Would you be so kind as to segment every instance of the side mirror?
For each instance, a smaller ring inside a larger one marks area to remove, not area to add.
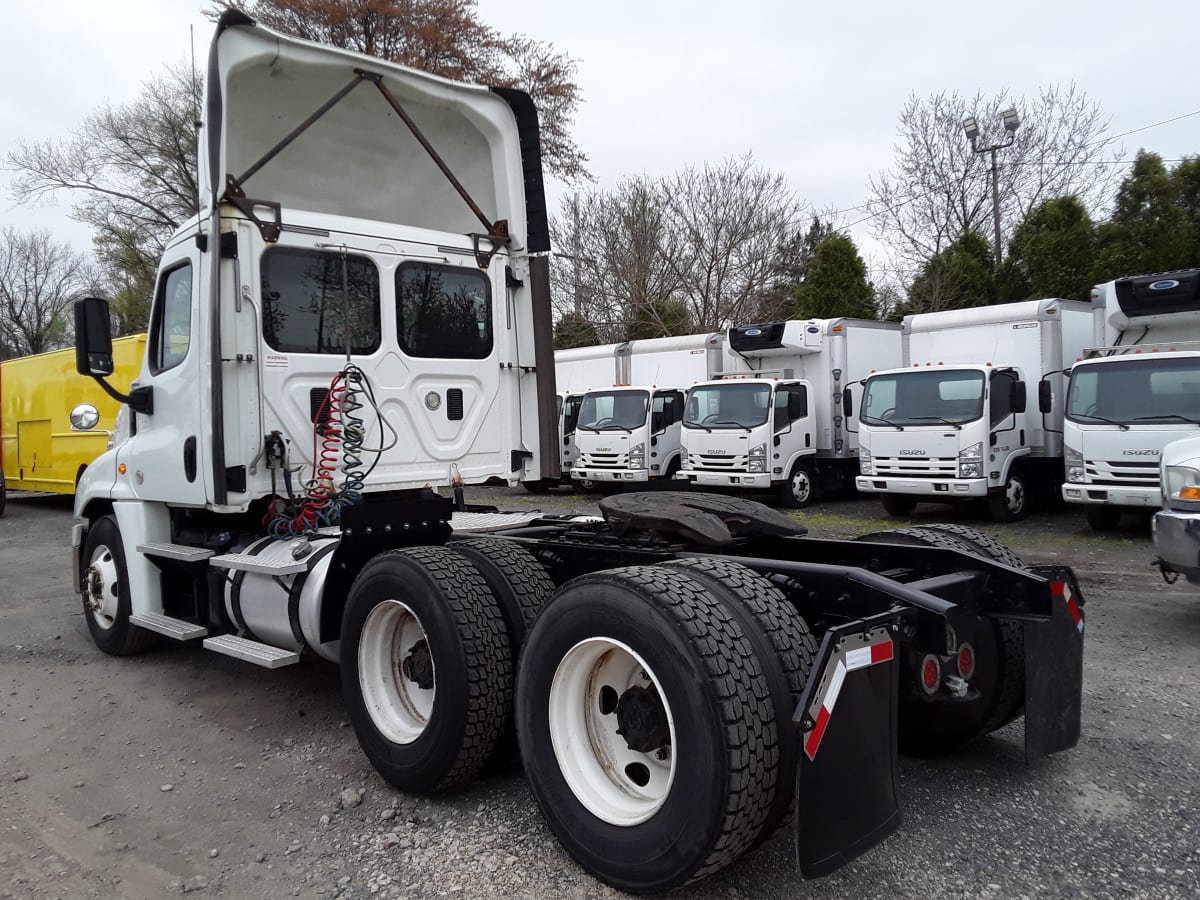
[[[853,417],[853,400],[851,391],[848,387],[843,389],[841,398],[843,415],[847,420]]]
[[[75,301],[74,307],[76,368],[79,374],[102,377],[112,375],[114,368],[112,341],[108,302],[100,298],[90,297]]]
[[[1027,406],[1027,399],[1026,386],[1023,381],[1014,381],[1010,387],[1010,407],[1013,413],[1025,413]]]
[[[1039,384],[1038,397],[1039,407],[1039,411],[1044,414],[1052,413],[1052,391],[1050,382],[1047,380],[1042,380]]]

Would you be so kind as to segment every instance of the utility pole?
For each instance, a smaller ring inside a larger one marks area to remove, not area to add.
[[[1020,124],[1019,115],[1014,107],[1002,112],[1003,125],[1008,136],[1007,141],[984,147],[976,146],[980,131],[976,118],[972,116],[963,120],[963,128],[975,154],[990,153],[991,167],[993,220],[994,231],[993,242],[994,257],[997,267],[1002,261],[1000,203],[998,178],[999,168],[997,160],[997,151],[1012,145],[1015,140],[1015,133]]]
[[[577,318],[581,316],[580,279],[579,259],[580,251],[580,233],[579,196],[577,191],[573,196],[573,273],[574,283],[573,287],[574,293],[574,312]]]

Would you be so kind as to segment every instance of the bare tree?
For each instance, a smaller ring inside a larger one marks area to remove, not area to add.
[[[757,167],[749,153],[717,165],[686,169],[663,184],[673,230],[678,236],[680,249],[665,260],[679,282],[678,291],[688,305],[693,326],[699,330],[717,330],[752,316],[758,298],[771,286],[778,273],[779,253],[796,227],[801,208],[782,175]]]
[[[195,110],[199,101],[199,80],[189,66],[177,65],[145,83],[136,99],[120,106],[106,105],[93,113],[67,139],[20,143],[6,158],[6,167],[17,174],[13,187],[14,200],[30,204],[49,200],[62,193],[77,198],[72,217],[91,226],[98,259],[119,291],[115,302],[126,330],[144,328],[157,262],[170,235],[197,210]]]
[[[520,35],[506,36],[479,19],[476,0],[214,0],[206,13],[212,19],[228,8],[238,8],[269,27],[315,41],[361,52],[461,81],[520,88],[528,92],[538,108],[543,154],[549,172],[567,180],[588,179],[587,157],[571,137],[575,113],[581,98],[575,61],[549,44]]]
[[[0,344],[10,354],[20,356],[56,349],[64,344],[71,335],[71,304],[78,297],[95,287],[96,274],[86,257],[73,250],[69,244],[53,242],[49,231],[22,232],[6,227],[0,234]]]
[[[613,191],[592,190],[577,198],[564,198],[560,216],[551,220],[552,244],[558,251],[552,267],[552,280],[559,316],[574,312],[593,324],[601,341],[610,342],[626,339],[631,322],[661,326],[661,333],[670,333],[678,327],[677,303],[680,278],[667,261],[681,252],[681,239],[672,224],[660,184],[643,175],[624,178]]]
[[[998,143],[1003,134],[1001,110],[1016,106],[1022,120],[1012,146],[999,152],[999,189],[1002,232],[1008,236],[1029,211],[1047,199],[1074,193],[1091,209],[1108,200],[1119,168],[1108,164],[1122,157],[1107,136],[1108,122],[1097,105],[1072,83],[1065,88],[1049,87],[1031,100],[1001,94],[988,100],[980,94],[968,98],[954,91],[922,99],[911,95],[900,117],[893,169],[870,179],[869,213],[874,219],[874,234],[889,250],[898,268],[907,272],[906,283],[923,263],[968,232],[991,233],[992,202],[989,159],[986,154],[975,154],[963,131],[963,119],[974,116],[981,130],[980,146]]]

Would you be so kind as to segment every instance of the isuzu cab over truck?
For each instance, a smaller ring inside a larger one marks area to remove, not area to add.
[[[571,468],[571,478],[578,483],[594,484],[606,492],[634,484],[672,478],[679,469],[681,456],[680,423],[683,411],[683,388],[709,377],[725,364],[725,336],[718,333],[657,338],[610,345],[615,366],[612,385],[596,384],[587,388],[578,413],[576,441],[577,457]],[[589,348],[594,357],[607,357],[609,346]]]
[[[1159,472],[1163,446],[1200,430],[1200,268],[1184,271],[1124,278],[1098,286],[1092,293],[1093,342],[1082,360],[1071,366],[1064,427],[1065,479],[1061,494],[1067,502],[1085,505],[1088,524],[1098,532],[1117,528],[1123,510],[1157,509],[1162,502]]]
[[[1036,496],[1047,497],[1057,490],[1062,470],[1062,367],[1078,356],[1090,337],[1091,320],[1087,303],[1048,299],[907,316],[903,321],[905,368],[877,372],[867,378],[860,413],[858,490],[880,493],[885,510],[896,517],[909,514],[918,502],[955,502],[986,499],[992,517],[999,522],[1023,518]],[[1047,391],[1039,390],[1037,409],[1027,409],[1028,385],[1038,386],[1046,378]]]
[[[838,490],[853,484],[857,454],[853,420],[842,412],[843,387],[862,380],[873,368],[897,366],[901,359],[901,332],[897,323],[839,318],[822,320],[776,322],[729,329],[729,347],[736,363],[714,380],[692,386],[688,391],[683,423],[683,463],[676,479],[700,486],[775,491],[781,504],[796,508],[808,507],[825,490]]]
[[[6,491],[19,490],[71,494],[87,465],[108,448],[121,404],[94,383],[77,377],[74,350],[67,349],[0,361],[0,515],[4,511]],[[113,341],[115,386],[124,391],[138,372],[146,336],[136,335]]]
[[[125,399],[134,419],[127,437],[87,468],[76,493],[73,557],[87,626],[101,651],[125,656],[166,637],[245,660],[247,679],[315,656],[338,664],[347,712],[363,751],[385,781],[404,791],[430,793],[466,784],[492,759],[519,750],[534,798],[562,847],[591,874],[625,891],[661,892],[714,873],[762,843],[791,814],[801,874],[819,877],[872,848],[900,825],[896,752],[951,752],[1023,715],[1027,759],[1069,749],[1079,738],[1083,639],[1079,589],[1068,567],[1031,567],[987,537],[960,527],[904,529],[853,542],[808,539],[799,523],[747,500],[661,491],[604,498],[599,519],[476,511],[436,489],[500,479],[511,483],[555,477],[558,458],[545,214],[536,110],[523,92],[470,86],[268,31],[236,10],[222,14],[209,54],[200,159],[201,213],[170,241],[158,275],[144,365]],[[77,369],[102,380],[113,368],[107,303],[93,297],[76,305]]]

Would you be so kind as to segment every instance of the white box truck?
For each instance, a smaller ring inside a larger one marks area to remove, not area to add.
[[[1097,286],[1092,299],[1093,326],[1092,347],[1070,370],[1064,429],[1066,478],[1062,490],[1065,501],[1085,505],[1089,525],[1098,532],[1117,528],[1123,509],[1158,509],[1162,503],[1159,468],[1162,450],[1168,443],[1195,434],[1200,424],[1200,268],[1183,271],[1123,278]]]
[[[807,507],[826,489],[835,490],[852,484],[857,451],[852,424],[843,413],[841,398],[845,387],[866,377],[874,369],[899,365],[902,357],[900,324],[837,317],[833,319],[764,323],[729,330],[729,349],[737,357],[734,369],[689,389],[683,423],[684,458],[677,479],[701,486],[776,491],[782,504],[795,508]]]
[[[581,377],[594,378],[596,359],[612,359],[611,382],[595,384],[585,390],[577,417],[575,439],[577,454],[569,472],[572,480],[584,487],[594,485],[607,492],[628,485],[672,478],[679,468],[681,455],[680,424],[682,418],[684,390],[690,384],[707,379],[727,365],[724,334],[714,333],[647,339],[594,348],[590,356],[579,351],[563,360],[567,385]]]
[[[1061,384],[1063,366],[1081,353],[1092,335],[1089,304],[1055,298],[907,316],[904,320],[904,368],[876,372],[867,379],[860,413],[858,490],[881,493],[884,507],[890,515],[907,515],[918,502],[951,502],[986,497],[993,519],[1010,522],[1026,515],[1033,497],[1057,490],[1063,466],[1062,424]],[[1048,389],[1039,392],[1039,408],[1027,410],[1027,386],[1045,380]]]

